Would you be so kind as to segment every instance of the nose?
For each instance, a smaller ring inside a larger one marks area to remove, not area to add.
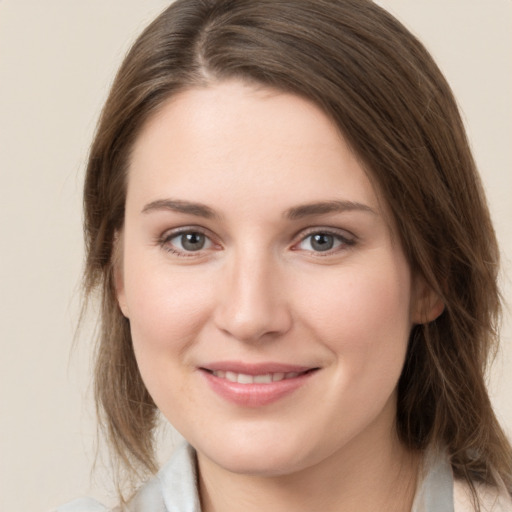
[[[225,333],[239,341],[248,342],[260,342],[266,339],[274,339],[288,332],[292,324],[292,317],[286,298],[286,291],[280,276],[278,265],[272,265],[264,256],[259,257],[253,256],[249,258],[241,257],[230,265],[224,274],[225,279],[217,299],[217,304],[214,315],[214,320],[217,327]]]

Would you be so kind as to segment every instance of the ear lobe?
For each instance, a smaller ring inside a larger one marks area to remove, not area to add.
[[[129,312],[127,304],[124,282],[123,265],[122,266],[123,258],[123,253],[122,248],[123,238],[122,233],[116,232],[114,237],[112,259],[112,269],[114,286],[117,300],[120,309],[123,315],[127,318],[129,318]]]
[[[425,324],[433,321],[439,317],[444,311],[445,305],[439,294],[432,289],[425,281],[423,278],[417,277],[414,284],[414,300],[412,312],[412,322],[415,324]]]

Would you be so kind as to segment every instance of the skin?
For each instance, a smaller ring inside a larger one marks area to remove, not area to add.
[[[437,315],[441,307],[420,279],[412,275],[388,212],[361,165],[330,120],[317,106],[296,96],[232,81],[186,91],[170,99],[142,130],[136,142],[129,170],[125,225],[118,241],[121,256],[116,278],[119,305],[130,322],[134,347],[143,380],[160,410],[197,450],[202,502],[205,511],[256,510],[411,510],[418,459],[399,444],[395,433],[396,390],[412,326]],[[211,389],[199,368],[224,360],[252,363],[277,362],[317,368],[304,385],[275,402],[257,408],[230,403]],[[182,230],[205,235],[203,249],[185,250]],[[333,249],[320,251],[313,245],[312,233],[332,235]],[[337,201],[346,207],[330,211],[302,206]],[[185,200],[195,206],[183,208]]]

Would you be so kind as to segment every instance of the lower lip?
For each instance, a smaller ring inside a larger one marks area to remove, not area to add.
[[[201,370],[202,375],[204,376],[212,390],[224,399],[239,406],[248,407],[259,407],[271,404],[292,393],[304,385],[317,371],[313,371],[302,374],[296,377],[265,384],[260,383],[246,384],[242,384],[230,381],[224,378],[220,378],[205,370]]]

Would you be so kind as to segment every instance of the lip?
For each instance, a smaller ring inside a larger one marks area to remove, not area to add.
[[[313,369],[316,367],[286,364],[275,362],[253,363],[248,363],[237,361],[220,361],[218,362],[213,362],[201,365],[202,369],[213,371],[230,371],[236,373],[243,373],[249,375],[257,375],[269,373],[276,373],[280,372],[285,373],[295,372],[300,373]]]
[[[219,396],[225,400],[239,406],[253,408],[260,407],[274,403],[297,390],[309,381],[311,377],[317,373],[318,367],[313,367],[278,363],[272,362],[255,364],[231,361],[208,363],[198,369],[211,389]],[[264,384],[258,383],[243,384],[215,376],[213,371],[222,371],[240,373],[253,376],[274,373],[299,373],[296,377],[288,378],[278,381]]]

